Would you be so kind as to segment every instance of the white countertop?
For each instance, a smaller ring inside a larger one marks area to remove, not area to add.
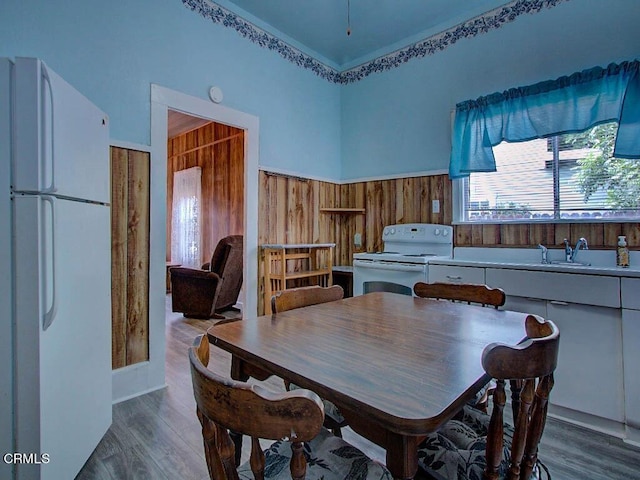
[[[607,276],[628,277],[640,278],[640,252],[631,252],[631,266],[627,268],[615,266],[615,251],[611,250],[601,251],[594,250],[580,251],[576,257],[578,261],[591,263],[591,265],[570,264],[557,264],[553,263],[561,260],[564,252],[558,249],[549,249],[548,257],[551,263],[541,264],[541,251],[536,249],[492,248],[468,247],[455,247],[453,259],[436,259],[430,260],[429,265],[441,265],[512,269]]]

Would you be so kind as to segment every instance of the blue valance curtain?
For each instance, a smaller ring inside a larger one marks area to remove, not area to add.
[[[617,121],[619,125],[614,155],[619,158],[640,158],[640,60],[618,64],[612,64],[605,68],[597,67],[553,80],[542,82],[531,86],[515,88],[458,104],[454,123],[449,175],[453,179],[467,176],[472,172],[488,172],[496,170],[492,147],[503,141],[516,142],[581,131],[601,123]]]

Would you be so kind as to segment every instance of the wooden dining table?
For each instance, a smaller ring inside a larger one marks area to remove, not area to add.
[[[396,479],[413,478],[418,468],[417,450],[420,442],[454,416],[490,380],[481,365],[481,354],[486,345],[495,342],[515,344],[525,339],[525,314],[457,303],[419,298],[384,292],[377,292],[332,302],[214,326],[207,331],[210,343],[232,354],[231,377],[237,380],[246,380],[251,376],[262,380],[272,373],[315,392],[337,406],[354,431],[386,449],[386,465]]]

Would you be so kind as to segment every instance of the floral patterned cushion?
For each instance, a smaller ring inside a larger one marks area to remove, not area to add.
[[[486,463],[485,451],[486,447],[486,437],[490,416],[469,406],[465,406],[460,419],[447,422],[439,431],[429,435],[421,445],[418,452],[419,464],[425,471],[437,478],[452,480],[464,479],[481,480]],[[500,468],[499,476],[504,479],[508,466],[508,459],[510,455],[511,441],[513,434],[513,428],[505,424],[504,433],[503,459]]]
[[[336,405],[329,401],[322,398],[322,400],[324,407],[325,416],[330,418],[338,425],[344,425],[345,420]],[[293,383],[290,383],[288,388],[290,391],[296,389],[302,388]]]
[[[389,471],[381,464],[372,460],[361,451],[340,438],[336,437],[323,428],[318,436],[304,445],[304,453],[307,461],[306,480],[394,480]],[[287,441],[276,441],[265,452],[265,480],[291,480],[290,472],[291,444]],[[248,462],[239,467],[238,471],[240,480],[253,480],[253,475]]]

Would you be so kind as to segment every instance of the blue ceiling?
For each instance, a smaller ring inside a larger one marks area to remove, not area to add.
[[[250,22],[298,48],[322,62],[342,70],[366,62],[423,39],[491,10],[511,2],[506,0],[350,0],[351,35],[347,35],[347,0],[213,0],[218,4]]]

